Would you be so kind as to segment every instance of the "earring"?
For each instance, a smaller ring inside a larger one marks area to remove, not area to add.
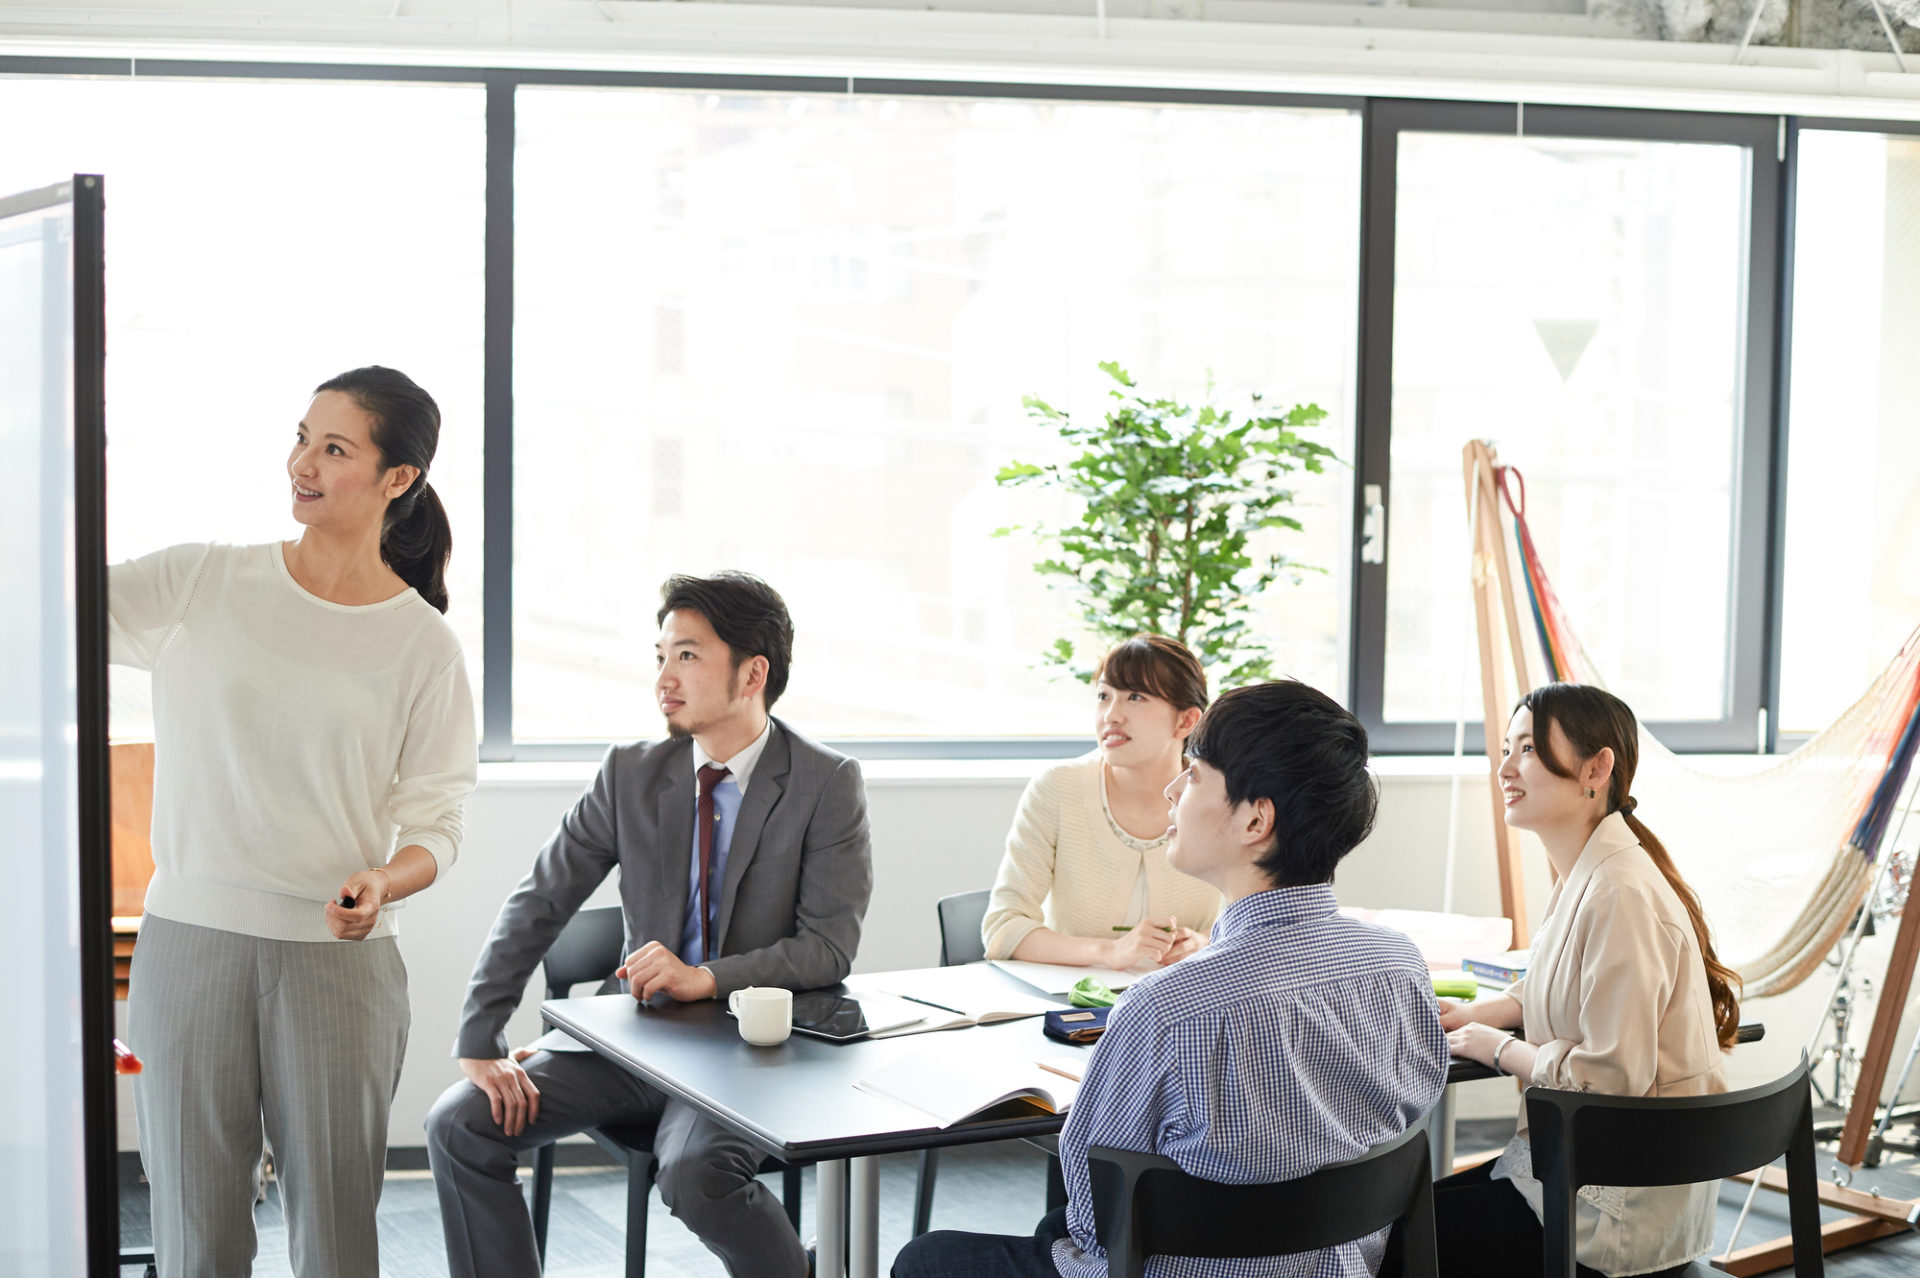
[[[1585,791],[1585,798],[1592,799],[1597,797],[1597,791],[1593,788],[1587,788]]]

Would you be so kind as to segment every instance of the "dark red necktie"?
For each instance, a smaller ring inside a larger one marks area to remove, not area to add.
[[[728,768],[705,765],[697,770],[697,815],[699,862],[699,904],[701,915],[701,945],[703,958],[710,960],[713,956],[710,932],[713,916],[710,892],[710,882],[715,836],[719,818],[714,797],[714,789],[729,773]]]

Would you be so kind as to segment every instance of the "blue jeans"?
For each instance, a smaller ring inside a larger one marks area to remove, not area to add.
[[[896,1257],[891,1272],[894,1278],[1059,1278],[1051,1254],[1054,1241],[1067,1236],[1066,1210],[1063,1206],[1042,1218],[1031,1236],[988,1235],[957,1231],[933,1231],[911,1241]]]

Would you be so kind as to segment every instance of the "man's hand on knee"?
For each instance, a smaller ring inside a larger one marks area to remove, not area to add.
[[[457,1062],[464,1076],[489,1098],[492,1120],[509,1136],[519,1136],[539,1115],[540,1092],[518,1061],[524,1058],[521,1053],[515,1053],[515,1058],[485,1059],[459,1058]]]
[[[650,941],[628,958],[614,973],[615,977],[627,980],[634,997],[644,1003],[656,993],[664,992],[677,1001],[688,1002],[715,997],[717,990],[715,979],[707,968],[688,966],[671,950],[656,941]]]

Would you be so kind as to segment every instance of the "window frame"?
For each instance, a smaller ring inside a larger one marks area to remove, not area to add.
[[[550,71],[488,72],[487,295],[485,471],[484,656],[481,761],[597,759],[614,742],[591,740],[519,742],[512,736],[512,347],[514,115],[510,101],[516,87],[613,87],[699,89],[721,92],[828,93],[838,96],[916,96],[1313,109],[1348,112],[1364,120],[1367,98],[1260,91],[880,78]],[[1029,736],[1005,738],[904,737],[826,738],[826,745],[861,759],[1048,759],[1077,757],[1091,748],[1090,738],[1077,736]],[[155,74],[149,61],[142,73]]]
[[[1801,133],[1805,131],[1864,132],[1890,136],[1920,137],[1920,120],[1876,120],[1864,118],[1786,116],[1782,118],[1780,150],[1782,164],[1780,301],[1775,319],[1778,338],[1776,393],[1778,427],[1773,443],[1776,480],[1770,508],[1767,636],[1769,647],[1766,690],[1767,728],[1766,753],[1787,753],[1812,739],[1812,733],[1779,731],[1778,720],[1784,665],[1784,566],[1787,531],[1788,489],[1787,467],[1791,425],[1791,378]]]
[[[1730,616],[1729,706],[1718,721],[1650,724],[1668,745],[1683,752],[1768,752],[1795,747],[1803,737],[1781,737],[1771,713],[1779,698],[1793,272],[1794,207],[1799,133],[1803,128],[1920,136],[1920,121],[1735,113],[1164,87],[804,75],[626,71],[373,63],[141,58],[137,74],[150,78],[460,83],[483,86],[487,93],[484,293],[483,662],[481,759],[488,761],[592,759],[609,742],[515,742],[512,732],[513,371],[512,367],[514,94],[519,85],[1002,98],[1311,108],[1356,111],[1361,121],[1360,257],[1347,703],[1368,727],[1375,754],[1451,754],[1453,725],[1383,720],[1386,565],[1364,561],[1365,491],[1374,483],[1390,502],[1392,280],[1398,134],[1409,131],[1522,132],[1579,137],[1721,142],[1750,151],[1746,340],[1741,371]],[[1062,736],[1025,738],[858,738],[830,743],[861,758],[982,759],[1069,757],[1085,750],[1083,738]],[[126,57],[0,55],[0,75],[47,79],[133,77],[137,60]]]
[[[1737,401],[1727,704],[1718,720],[1647,723],[1663,742],[1676,751],[1750,753],[1766,745],[1760,712],[1777,671],[1776,517],[1780,433],[1778,385],[1784,117],[1474,102],[1379,99],[1370,102],[1365,125],[1360,363],[1356,460],[1352,677],[1349,704],[1366,727],[1375,752],[1389,754],[1451,754],[1456,730],[1453,722],[1388,721],[1384,714],[1388,544],[1374,563],[1360,555],[1366,490],[1376,485],[1387,511],[1392,502],[1391,441],[1398,139],[1403,132],[1542,136],[1731,144],[1749,150],[1745,340]],[[1477,740],[1482,730],[1477,718],[1467,723],[1466,740]]]

